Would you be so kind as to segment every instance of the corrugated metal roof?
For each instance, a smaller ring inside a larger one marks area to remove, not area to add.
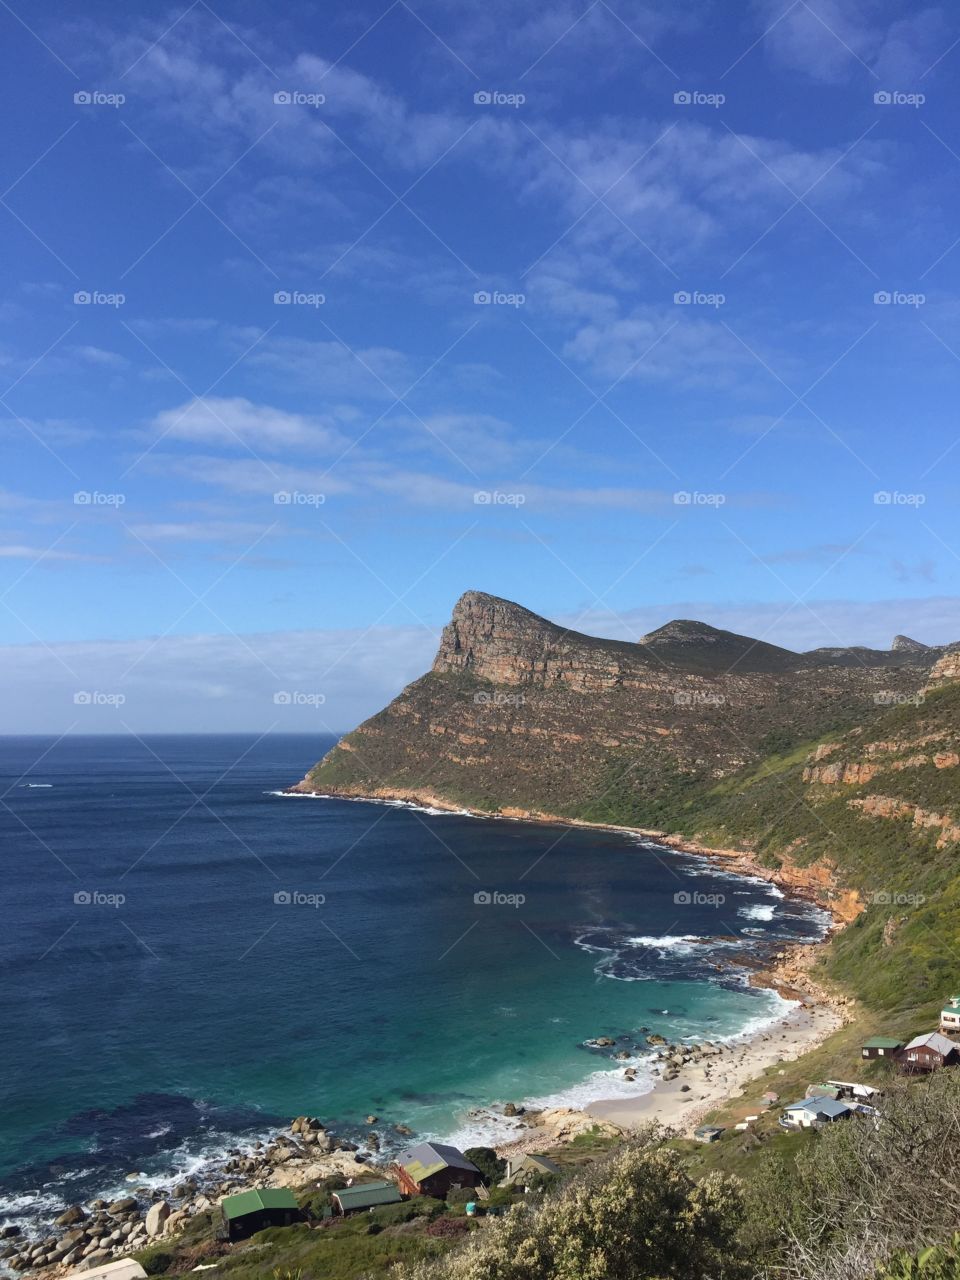
[[[791,1104],[784,1108],[785,1111],[807,1110],[814,1114],[826,1115],[834,1118],[850,1111],[850,1107],[841,1101],[826,1097],[810,1097],[801,1101]]]
[[[929,1048],[946,1057],[957,1048],[956,1044],[938,1032],[931,1032],[914,1038],[906,1047],[907,1051],[923,1047]]]
[[[258,1190],[251,1190],[225,1197],[220,1206],[225,1218],[230,1220],[266,1209],[298,1209],[298,1204],[292,1192],[287,1189],[266,1188]]]
[[[416,1145],[400,1154],[398,1161],[416,1182],[448,1167],[473,1172],[480,1172],[457,1148],[445,1144],[425,1142]]]
[[[356,1209],[401,1202],[402,1197],[396,1185],[391,1182],[384,1181],[380,1182],[360,1184],[355,1186],[336,1190],[332,1194],[339,1202],[343,1209]]]
[[[902,1046],[902,1041],[891,1037],[874,1037],[863,1042],[863,1048],[896,1048]]]

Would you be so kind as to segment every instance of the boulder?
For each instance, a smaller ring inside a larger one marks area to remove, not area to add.
[[[22,1232],[19,1226],[13,1224],[9,1224],[0,1228],[0,1239],[11,1239],[20,1236]]]
[[[159,1235],[171,1213],[169,1204],[165,1201],[159,1201],[151,1206],[146,1215],[145,1224],[147,1235],[151,1237]]]
[[[368,1114],[365,1120],[365,1124],[372,1125],[378,1123],[378,1117],[374,1114]]]
[[[504,1116],[509,1117],[515,1117],[519,1113],[515,1103],[509,1102],[504,1105],[503,1112]]]
[[[95,1266],[110,1259],[110,1251],[106,1249],[98,1249],[93,1252],[85,1253],[82,1263],[81,1262],[79,1270],[88,1270]]]
[[[133,1197],[123,1197],[113,1202],[107,1206],[107,1212],[114,1216],[125,1216],[137,1210],[137,1200]]]
[[[190,1215],[185,1210],[178,1210],[170,1214],[165,1223],[163,1229],[165,1235],[172,1235],[181,1229],[184,1222],[188,1220]]]
[[[85,1220],[86,1216],[81,1206],[77,1205],[73,1205],[58,1216],[54,1221],[56,1226],[72,1226]]]

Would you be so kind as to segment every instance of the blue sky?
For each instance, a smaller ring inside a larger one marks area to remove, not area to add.
[[[406,4],[145,3],[68,5],[0,5],[5,56],[0,339],[0,634],[4,732],[348,728],[426,667],[457,595],[479,587],[596,634],[636,637],[674,616],[694,616],[796,648],[845,643],[887,644],[896,630],[935,644],[959,639],[957,515],[960,242],[958,232],[960,22],[954,9],[865,0],[745,0],[741,3]]]

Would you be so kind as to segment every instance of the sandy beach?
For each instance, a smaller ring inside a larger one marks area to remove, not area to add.
[[[717,1047],[717,1053],[679,1066],[673,1079],[657,1079],[653,1089],[634,1098],[600,1099],[584,1108],[590,1116],[628,1131],[655,1121],[688,1135],[707,1113],[721,1103],[738,1097],[745,1085],[767,1068],[802,1056],[841,1026],[843,1021],[842,1015],[828,1004],[802,1004],[790,1012],[782,1022],[752,1038]],[[750,1097],[747,1101],[751,1115],[759,1108],[759,1100]]]

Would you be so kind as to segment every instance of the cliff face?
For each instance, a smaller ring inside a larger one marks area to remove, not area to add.
[[[596,817],[616,797],[621,820],[654,827],[662,816],[665,798],[693,785],[717,781],[762,760],[773,748],[871,720],[888,704],[919,696],[943,651],[907,648],[898,651],[834,650],[802,655],[693,621],[674,621],[634,643],[604,640],[567,630],[511,602],[471,590],[461,597],[444,632],[432,670],[342,741],[300,784],[303,789],[342,794],[416,796],[495,811],[518,810],[581,818]]]

